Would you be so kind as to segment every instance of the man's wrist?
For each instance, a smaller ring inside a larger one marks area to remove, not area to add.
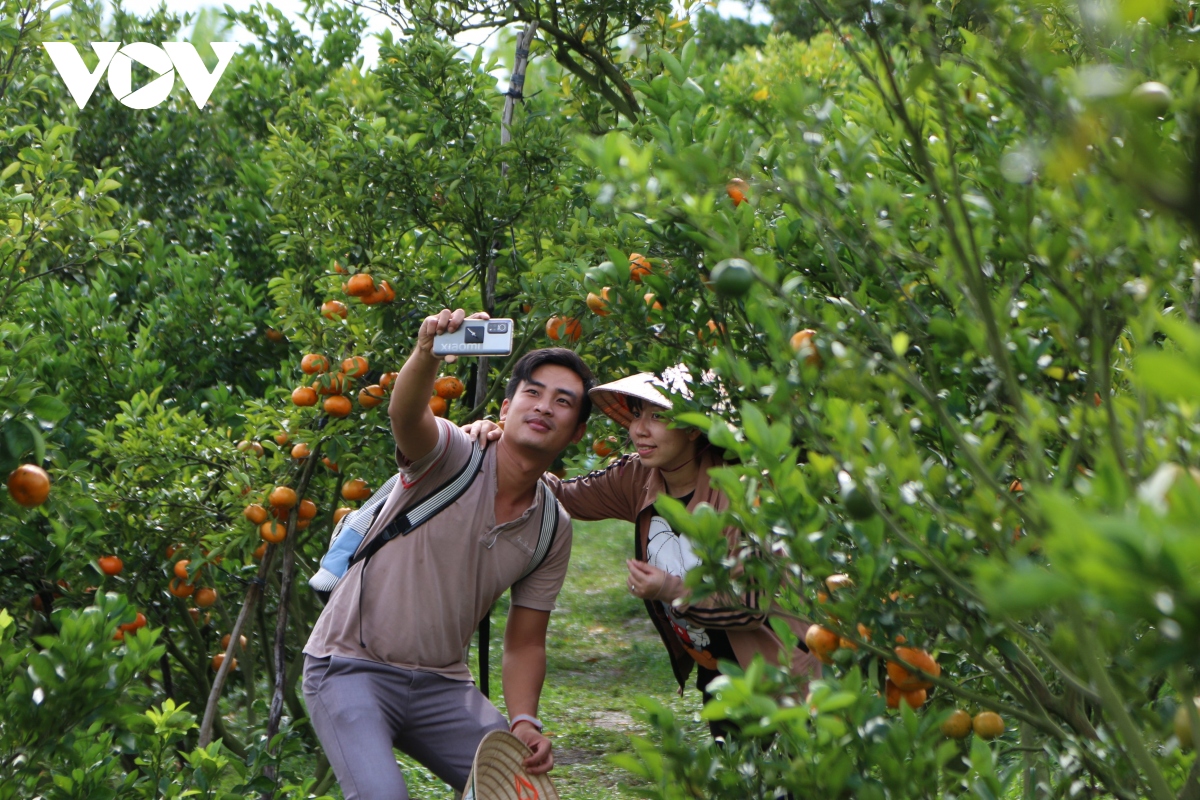
[[[510,719],[510,732],[514,731],[519,724],[524,723],[530,724],[540,732],[543,730],[543,723],[534,716],[526,714],[517,714]]]

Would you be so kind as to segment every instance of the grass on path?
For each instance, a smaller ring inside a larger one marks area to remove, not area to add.
[[[548,637],[548,672],[539,713],[554,744],[556,766],[551,774],[562,800],[590,800],[639,797],[631,788],[635,778],[607,762],[604,755],[630,749],[630,734],[648,735],[648,728],[636,718],[636,696],[651,696],[672,708],[698,742],[707,737],[707,727],[695,719],[702,702],[693,684],[680,699],[665,650],[646,613],[644,604],[627,592],[625,560],[632,555],[633,525],[626,522],[575,523],[573,551],[566,581],[551,619]],[[450,788],[407,757],[400,758],[412,796],[424,798],[452,798]],[[508,603],[507,595],[499,603],[492,616],[491,676],[492,700],[505,712],[500,689],[499,660]],[[476,673],[477,648],[472,647],[472,670]]]

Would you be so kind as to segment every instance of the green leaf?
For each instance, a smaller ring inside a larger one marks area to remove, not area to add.
[[[36,418],[49,422],[57,422],[63,419],[69,414],[70,410],[68,406],[56,397],[49,395],[36,395],[27,403],[27,408]]]
[[[34,457],[35,463],[41,464],[45,461],[46,453],[46,447],[44,438],[37,426],[27,419],[21,419],[20,422],[28,431],[33,441]]]
[[[665,50],[659,50],[658,52],[664,64],[675,79],[682,85],[687,79],[687,74],[681,63],[669,52]]]
[[[1162,352],[1150,352],[1139,356],[1136,363],[1135,379],[1149,390],[1164,398],[1194,400],[1200,397],[1200,372],[1179,355]]]

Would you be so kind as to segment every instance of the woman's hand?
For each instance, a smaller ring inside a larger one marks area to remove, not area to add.
[[[686,590],[682,579],[645,562],[634,559],[627,559],[628,576],[627,583],[630,592],[641,599],[670,602],[684,595]]]
[[[503,431],[503,426],[490,420],[480,419],[462,426],[462,430],[469,439],[475,439],[481,450],[485,449],[489,442],[498,440],[501,436]]]

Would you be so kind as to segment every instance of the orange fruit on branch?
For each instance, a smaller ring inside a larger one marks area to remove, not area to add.
[[[346,387],[346,374],[339,372],[337,373],[330,373],[325,376],[319,381],[312,386],[325,396],[341,394]]]
[[[944,720],[940,727],[943,734],[949,738],[958,739],[963,739],[972,732],[972,719],[971,715],[961,709],[956,709],[951,715]]]
[[[840,642],[838,635],[830,630],[818,625],[810,625],[805,636],[805,643],[811,653],[826,664],[833,664],[832,653],[838,649]]]
[[[261,559],[265,555],[267,546],[267,542],[264,541],[257,547],[253,553],[253,557],[256,559]]]
[[[118,626],[121,631],[128,632],[135,631],[147,625],[147,619],[142,612],[137,612],[136,616],[133,622],[122,624]]]
[[[301,370],[306,374],[321,374],[327,372],[330,366],[328,358],[322,355],[309,353],[303,356],[301,363]]]
[[[345,304],[337,300],[328,300],[320,306],[320,313],[328,319],[333,320],[339,317],[345,319],[348,314],[348,310]]]
[[[809,366],[819,367],[822,363],[822,359],[812,340],[817,331],[810,329],[805,329],[795,333],[791,338],[790,343],[793,350],[804,363]]]
[[[599,316],[609,316],[608,304],[610,287],[604,287],[600,295],[593,292],[589,293],[586,298],[586,303],[589,309]]]
[[[378,385],[386,391],[391,389],[395,380],[398,376],[398,372],[385,372],[380,377]]]
[[[374,384],[363,388],[358,395],[359,404],[364,408],[372,408],[381,404],[385,398],[385,391],[379,384]]]
[[[338,507],[333,514],[333,523],[336,525],[344,517],[352,511],[354,510],[349,507]]]
[[[395,292],[388,281],[384,280],[381,283],[377,291],[382,295],[382,302],[389,303],[393,302],[395,299]]]
[[[902,691],[911,691],[932,688],[933,684],[924,679],[921,675],[912,673],[897,662],[889,661],[887,665],[887,675],[898,687]],[[915,648],[905,647],[897,647],[894,651],[898,657],[934,677],[941,676],[941,667],[926,651]]]
[[[344,499],[352,501],[359,501],[368,499],[372,493],[370,489],[364,480],[360,478],[355,478],[345,483],[342,488],[341,493]]]
[[[121,559],[115,555],[101,556],[97,561],[100,570],[107,576],[115,576],[119,574],[123,571],[123,563]]]
[[[573,318],[566,318],[563,325],[562,335],[568,340],[572,342],[576,341],[581,337],[582,331],[582,326],[580,320]]]
[[[310,520],[317,515],[318,509],[314,502],[306,498],[300,501],[298,512],[298,519],[303,520]]]
[[[238,451],[247,453],[256,457],[261,457],[264,453],[262,445],[255,441],[241,440],[236,447]]]
[[[605,439],[598,439],[594,441],[592,448],[593,452],[598,456],[602,458],[606,458],[612,454],[615,450],[615,442],[610,437]]]
[[[566,339],[573,342],[578,340],[582,333],[581,323],[576,318],[552,316],[547,322],[546,329],[547,334],[552,340]]]
[[[213,589],[209,587],[202,587],[195,592],[195,601],[197,605],[202,608],[207,608],[213,606],[217,600],[217,592]]]
[[[212,663],[212,668],[214,672],[219,671],[225,659],[225,654],[222,652],[213,656]],[[238,663],[235,657],[230,664],[230,669],[235,671],[238,667]]]
[[[40,505],[47,500],[50,489],[50,480],[46,471],[37,465],[31,464],[22,464],[9,474],[7,481],[7,487],[12,498],[15,502],[24,507],[31,508]]]
[[[191,561],[187,559],[182,559],[174,564],[173,569],[173,573],[178,579],[186,581],[188,578],[188,568]]]
[[[284,486],[278,486],[273,489],[268,498],[269,504],[277,508],[289,509],[296,505],[298,498],[295,491],[292,488]]]
[[[1000,715],[991,711],[984,711],[976,715],[972,721],[972,727],[976,735],[983,739],[988,740],[994,739],[1002,735],[1005,731],[1005,723]]]
[[[281,431],[274,436],[274,440],[275,440],[278,446],[282,447],[286,445],[290,439],[289,434],[285,431]]]
[[[285,337],[283,333],[273,328],[267,328],[265,331],[265,335],[268,340],[272,342],[277,343],[284,341]]]
[[[362,297],[375,291],[375,285],[374,280],[368,273],[358,273],[351,277],[345,284],[345,291],[347,295],[358,297]]]
[[[435,395],[430,398],[429,405],[435,416],[440,417],[446,417],[448,409],[448,404],[447,400],[439,396]]]
[[[322,463],[326,468],[335,473],[339,473],[339,466],[328,457],[322,457]]]
[[[308,444],[303,442],[300,442],[293,446],[290,452],[291,457],[298,460],[306,458],[311,455],[311,450]]]
[[[173,578],[168,585],[168,591],[174,596],[180,598],[190,597],[194,593],[195,589],[194,585]]]
[[[291,398],[294,405],[302,407],[312,406],[316,404],[318,398],[317,393],[313,388],[305,386],[296,388],[292,393]]]
[[[352,356],[342,361],[341,367],[342,372],[352,378],[356,378],[366,374],[369,370],[369,364],[367,358],[360,356]]]
[[[925,689],[920,689],[904,691],[889,679],[885,684],[885,691],[887,708],[898,709],[902,701],[915,710],[919,708],[925,703],[927,696]]]
[[[738,178],[733,178],[727,183],[726,188],[727,193],[736,207],[746,200],[750,190],[749,184],[744,179]]]
[[[637,283],[641,283],[644,277],[650,274],[652,270],[650,262],[641,253],[632,253],[629,255],[630,269],[630,279]]]
[[[660,311],[664,309],[661,303],[655,300],[655,293],[646,293],[643,298],[646,305],[651,306],[651,311]]]
[[[434,390],[436,395],[447,400],[453,400],[459,398],[463,393],[465,389],[464,385],[457,377],[451,376],[442,376],[437,379],[434,384]]]
[[[333,395],[326,398],[323,404],[323,408],[329,415],[340,418],[345,417],[351,413],[352,409],[352,404],[348,397],[341,395]]]
[[[262,524],[259,529],[261,538],[266,542],[272,544],[277,544],[281,542],[286,538],[287,528],[283,523],[269,521]]]
[[[268,511],[260,504],[255,503],[246,506],[243,512],[244,517],[253,524],[260,525],[268,519]]]
[[[231,639],[231,634],[226,633],[222,638],[220,645],[223,650],[227,650]],[[244,652],[248,644],[246,636],[239,634],[238,644],[240,649]]]

